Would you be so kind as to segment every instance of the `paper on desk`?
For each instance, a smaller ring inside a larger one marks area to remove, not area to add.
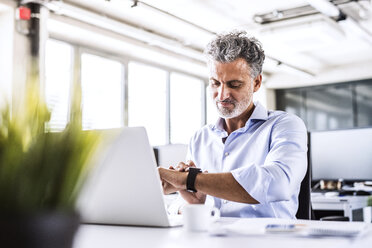
[[[311,236],[326,236],[339,237],[354,238],[362,235],[369,230],[369,225],[365,223],[357,222],[341,222],[343,223],[337,222],[327,222],[323,223],[317,223],[313,225],[308,226],[303,230],[302,235]]]
[[[266,224],[261,223],[257,225],[248,225],[243,221],[238,221],[234,223],[224,227],[230,233],[238,234],[243,235],[261,235],[265,233],[265,230]]]
[[[278,219],[240,219],[231,224],[221,226],[217,229],[212,230],[211,235],[226,235],[230,234],[243,235],[265,235],[269,234],[276,235],[287,235],[303,237],[305,236],[330,237],[335,237],[354,238],[362,235],[369,230],[369,225],[361,222],[331,222],[309,221],[302,221]],[[266,229],[267,225],[271,225],[276,224],[287,225],[294,224],[296,228],[287,232],[273,232]]]
[[[212,235],[219,232],[222,233],[221,229],[226,233],[230,234],[247,235],[260,235],[265,234],[265,229],[268,224],[272,224],[284,223],[283,220],[279,219],[273,219],[267,220],[264,218],[242,218],[232,223],[225,225],[219,226],[219,230],[215,229],[213,233],[211,233]]]

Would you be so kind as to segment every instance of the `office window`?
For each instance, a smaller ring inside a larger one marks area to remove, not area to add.
[[[203,98],[202,93],[203,81],[196,78],[177,73],[172,73],[170,79],[170,133],[171,143],[181,143],[188,144],[191,137],[202,125],[202,105]]]
[[[70,88],[72,76],[72,59],[73,51],[71,46],[65,43],[54,40],[47,40],[45,55],[45,80],[45,94],[48,107],[51,111],[51,119],[47,126],[51,131],[60,131],[64,129],[69,119],[69,114]]]
[[[356,85],[355,89],[356,93],[356,104],[357,110],[356,112],[357,126],[362,127],[368,126],[372,126],[372,83],[368,83],[370,84],[360,84]]]
[[[123,125],[123,71],[122,66],[119,62],[90,54],[83,53],[81,59],[82,106],[82,123],[83,129],[101,129],[116,128]]]
[[[167,94],[166,90],[167,80],[167,72],[157,68],[134,62],[130,62],[128,66],[128,126],[144,126],[147,131],[151,145],[163,145],[167,143],[167,138],[166,134],[167,128],[167,118],[166,113]]]
[[[352,89],[350,85],[344,86],[335,86],[307,91],[306,96],[307,115],[307,119],[308,129],[312,131],[315,130],[331,130],[336,129],[349,128],[353,127],[353,112],[352,93]]]
[[[278,109],[281,109],[289,113],[295,114],[296,115],[300,117],[305,121],[306,119],[306,112],[304,106],[304,99],[303,94],[301,90],[292,90],[288,91],[280,91],[278,99]]]
[[[343,129],[358,127],[368,127],[372,126],[372,80],[369,79],[361,81],[355,81],[318,86],[278,90],[276,92],[276,98],[277,108],[279,109],[298,114],[305,122],[309,131]]]

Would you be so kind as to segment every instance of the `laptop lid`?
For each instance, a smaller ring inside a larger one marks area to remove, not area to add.
[[[102,131],[103,139],[101,147],[99,148],[93,163],[93,169],[83,187],[78,200],[78,208],[82,216],[83,222],[87,223],[148,226],[170,226],[165,206],[162,190],[160,178],[158,173],[153,150],[149,143],[146,131],[143,127],[130,127],[128,128]]]

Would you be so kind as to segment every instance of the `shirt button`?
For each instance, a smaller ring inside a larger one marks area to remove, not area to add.
[[[228,156],[230,154],[227,152],[226,151],[225,156]]]

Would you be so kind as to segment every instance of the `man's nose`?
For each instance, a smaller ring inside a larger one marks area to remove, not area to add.
[[[226,99],[227,97],[228,99],[229,91],[225,85],[223,84],[222,83],[218,90],[218,100],[220,100],[221,101]]]

